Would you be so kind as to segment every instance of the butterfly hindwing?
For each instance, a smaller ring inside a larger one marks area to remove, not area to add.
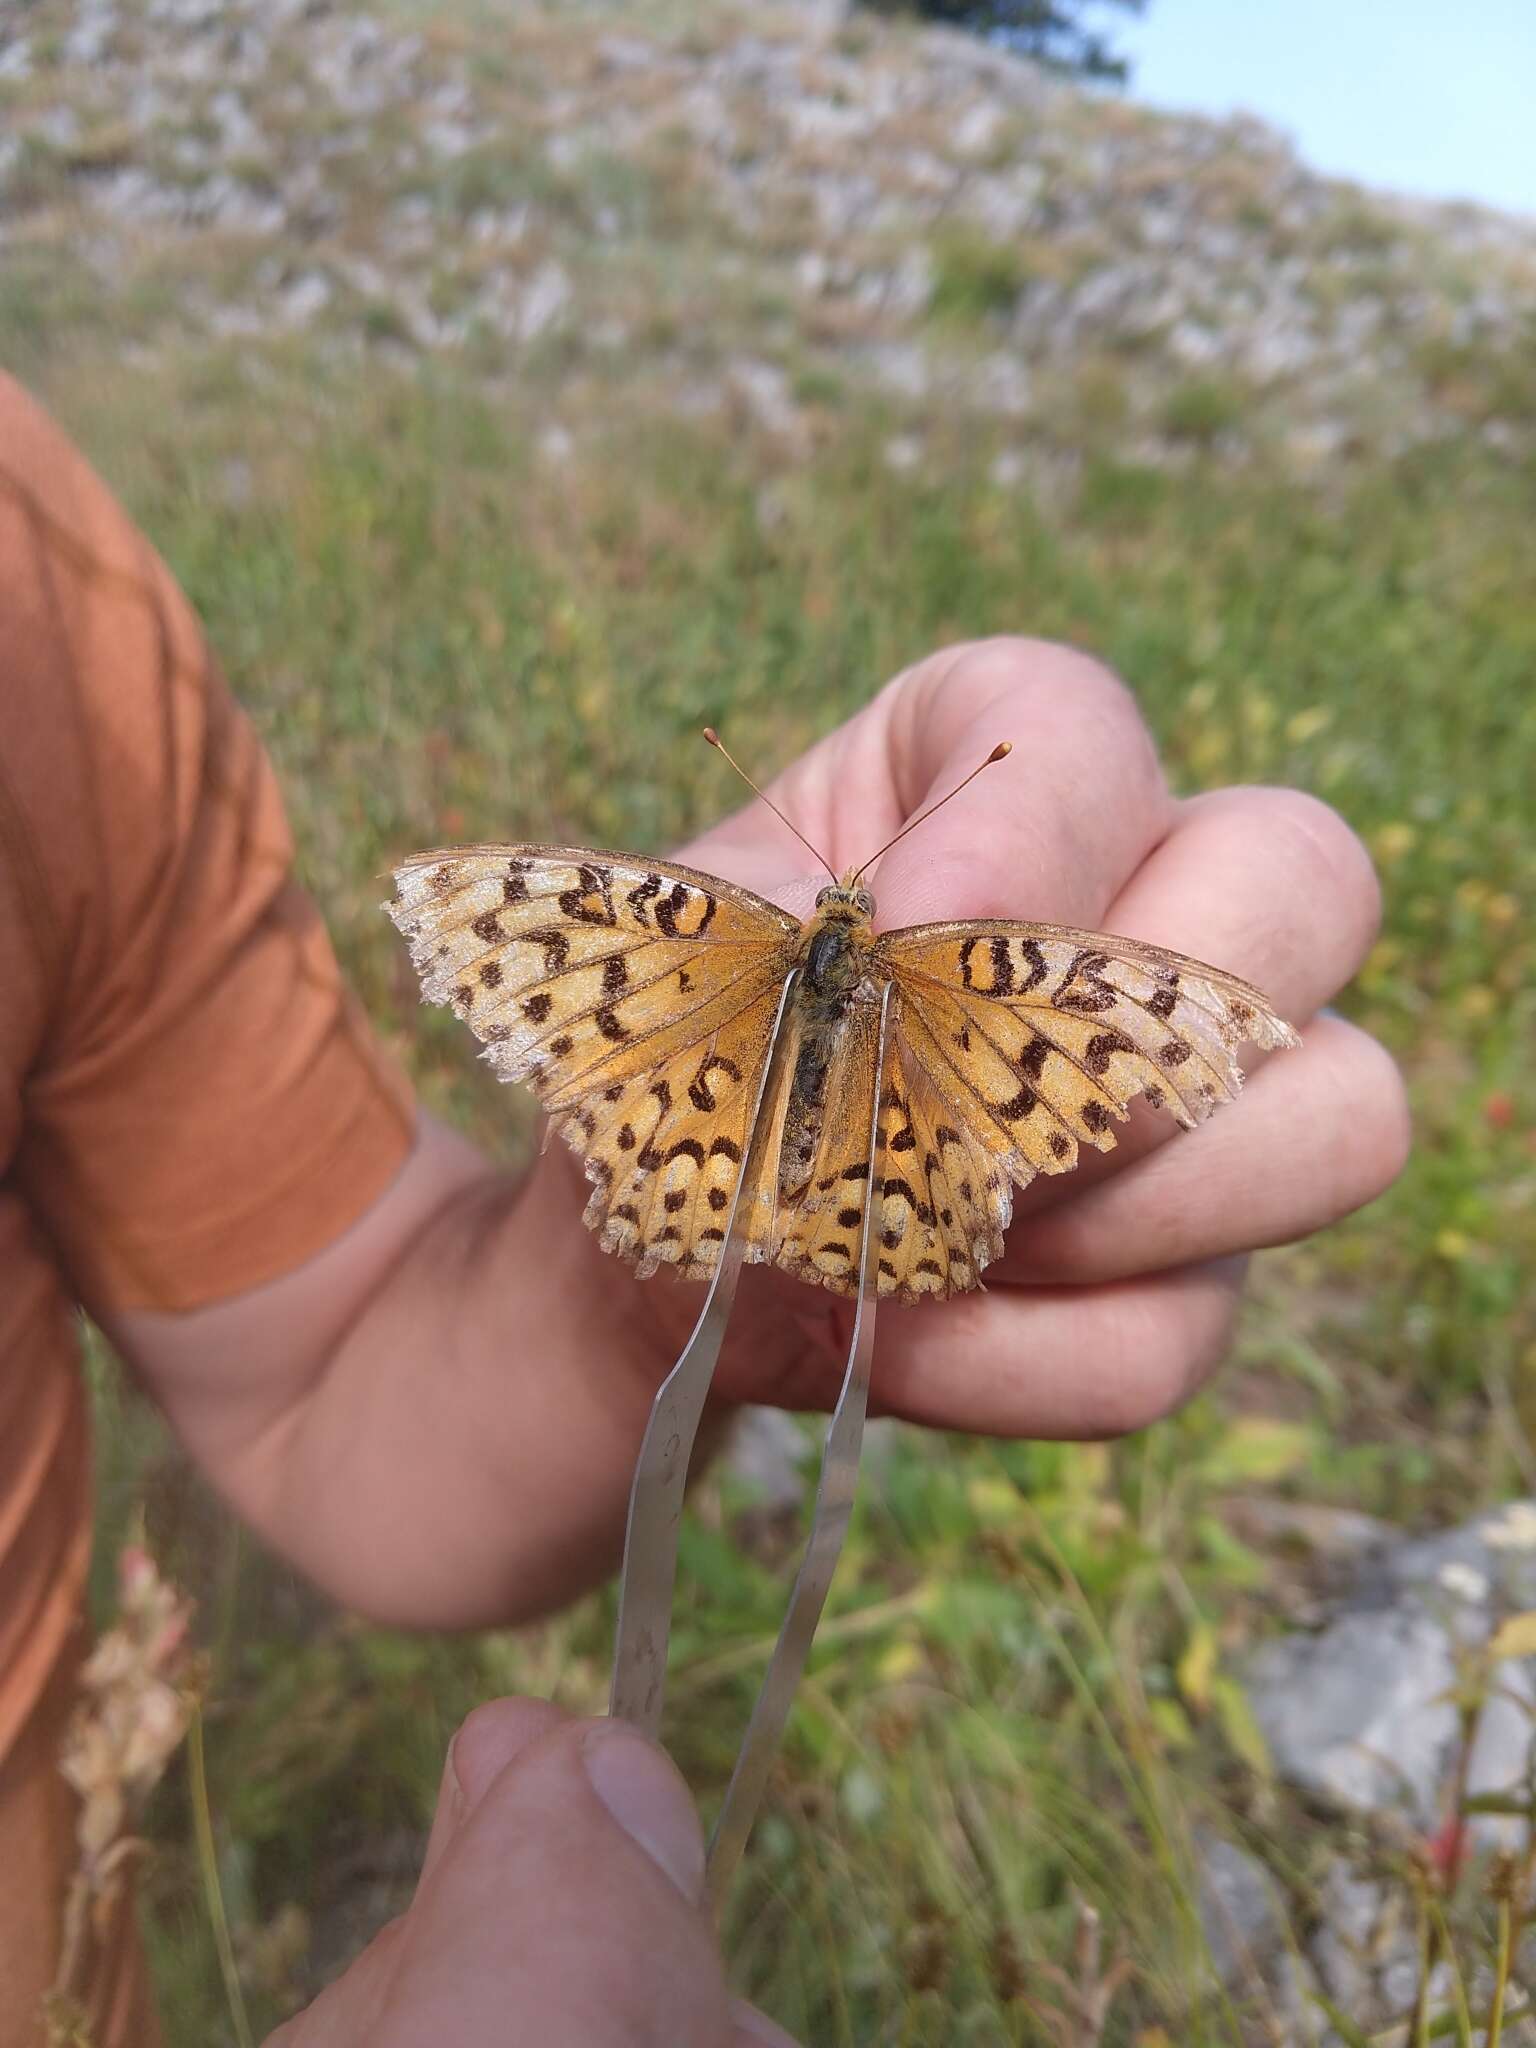
[[[584,1217],[606,1248],[635,1262],[642,1276],[667,1263],[683,1277],[704,1278],[717,1264],[731,1215],[731,1204],[749,1149],[751,1128],[781,994],[781,980],[770,977],[705,1040],[675,1049],[661,1064],[606,1083],[555,1115],[555,1127],[584,1157],[593,1188]]]
[[[881,1130],[884,1149],[880,1246],[882,1288],[910,1301],[959,1294],[977,1286],[982,1270],[1000,1255],[1012,1204],[1009,1163],[1000,1148],[990,1147],[977,1132],[974,1113],[944,1098],[932,1083],[926,1065],[915,1052],[907,1015],[901,1016],[893,1068],[883,1104]]]

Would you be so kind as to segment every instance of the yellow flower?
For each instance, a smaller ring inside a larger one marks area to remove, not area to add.
[[[1476,984],[1463,991],[1459,1006],[1463,1016],[1474,1021],[1484,1020],[1492,1014],[1496,1006],[1495,992],[1485,984]]]
[[[1374,836],[1374,846],[1378,857],[1386,862],[1395,862],[1413,849],[1417,842],[1418,835],[1416,829],[1406,821],[1393,821],[1382,826]]]
[[[1396,939],[1388,937],[1379,941],[1367,958],[1362,971],[1366,977],[1377,977],[1390,970],[1401,958],[1402,946]]]
[[[1438,1255],[1449,1262],[1458,1262],[1466,1258],[1471,1249],[1470,1241],[1461,1231],[1447,1227],[1438,1232],[1435,1241],[1435,1249]]]
[[[882,1682],[889,1684],[901,1683],[917,1675],[925,1668],[925,1658],[917,1644],[908,1639],[893,1644],[882,1654],[877,1666],[877,1675]]]
[[[1286,737],[1292,744],[1303,745],[1325,730],[1332,721],[1334,714],[1332,706],[1319,705],[1306,708],[1293,715],[1286,726]]]

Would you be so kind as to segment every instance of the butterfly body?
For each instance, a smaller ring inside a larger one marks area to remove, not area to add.
[[[783,1026],[792,1038],[781,1084],[762,1106],[775,1140],[741,1200],[751,1255],[842,1294],[855,1291],[864,1205],[873,1193],[880,1291],[911,1301],[969,1291],[1000,1252],[1015,1186],[1075,1167],[1082,1144],[1108,1151],[1136,1093],[1193,1126],[1241,1085],[1234,1049],[1245,1037],[1270,1048],[1297,1042],[1258,991],[1217,969],[1140,942],[1050,925],[988,919],[874,932],[875,900],[852,873],[824,891],[803,922],[739,886],[680,865],[627,854],[525,845],[422,854],[400,868],[391,915],[409,941],[426,999],[448,1004],[475,1030],[502,1079],[527,1081],[593,1181],[585,1219],[604,1245],[648,1273],[665,1264],[692,1279],[714,1270],[748,1151],[784,982],[798,969]],[[893,982],[893,1049],[880,1095],[876,1161],[869,1160],[880,997]]]

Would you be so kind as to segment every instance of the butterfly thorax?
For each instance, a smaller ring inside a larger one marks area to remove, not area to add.
[[[820,891],[815,911],[803,927],[796,957],[803,976],[799,1004],[803,1016],[820,1016],[830,1023],[845,1009],[869,974],[874,940],[872,925],[874,898],[850,881]]]

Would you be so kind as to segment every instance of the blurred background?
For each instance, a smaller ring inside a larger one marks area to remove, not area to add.
[[[1137,688],[1179,786],[1272,779],[1315,790],[1366,835],[1387,886],[1385,933],[1345,1004],[1400,1056],[1415,1095],[1417,1157],[1389,1197],[1315,1243],[1263,1259],[1231,1369],[1186,1415],[1116,1447],[1009,1446],[876,1431],[861,1510],[731,1918],[738,1984],[809,2044],[1215,2044],[1483,2038],[1500,1943],[1519,1961],[1529,1869],[1531,1515],[1506,1506],[1536,1489],[1536,958],[1531,933],[1536,772],[1536,19],[1525,0],[1240,9],[1205,0],[893,8],[620,0],[0,0],[0,358],[54,409],[172,562],[277,761],[311,885],[353,978],[432,1105],[514,1162],[533,1126],[451,1020],[428,1012],[378,901],[391,858],[423,844],[523,837],[662,850],[736,800],[695,731],[709,718],[765,777],[904,663],[949,637],[1028,630],[1092,649]],[[605,1703],[609,1598],[530,1633],[431,1643],[355,1625],[241,1541],[97,1347],[102,1565],[138,1526],[197,1598],[212,1659],[206,1773],[241,1991],[256,2033],[304,2000],[408,1896],[448,1732],[488,1691],[544,1691],[585,1712]],[[707,1807],[719,1795],[781,1608],[815,1436],[787,1423],[702,1489],[686,1535],[668,1740]],[[173,2045],[235,2041],[179,1768],[156,1804],[146,1910]],[[1504,1782],[1499,1848],[1458,1816]]]

